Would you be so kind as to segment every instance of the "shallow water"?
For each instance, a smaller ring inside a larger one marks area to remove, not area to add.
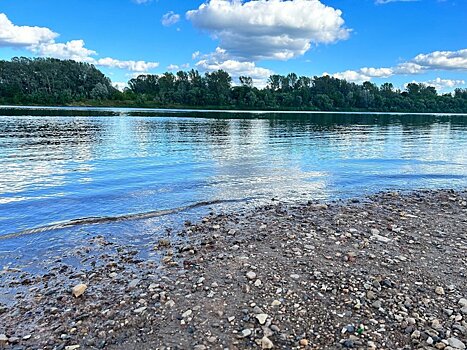
[[[242,208],[270,202],[271,198],[286,201],[317,199],[324,200],[361,196],[384,190],[408,190],[424,188],[467,188],[467,115],[405,115],[339,114],[225,113],[119,109],[19,108],[0,108],[0,257],[33,256],[56,246],[71,247],[77,238],[85,234],[102,234],[136,244],[185,219],[195,219],[213,207],[217,209]],[[198,203],[207,204],[190,208]]]

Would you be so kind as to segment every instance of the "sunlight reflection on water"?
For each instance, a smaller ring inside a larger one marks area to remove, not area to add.
[[[228,204],[219,208],[235,208],[268,203],[272,197],[285,201],[344,198],[363,195],[389,189],[408,190],[422,188],[465,188],[467,183],[467,116],[344,115],[340,114],[284,115],[276,114],[269,116],[190,113],[171,117],[153,112],[106,110],[109,115],[98,110],[74,109],[9,111],[0,108],[0,142],[0,236],[70,220],[88,217],[115,216],[181,207],[203,201],[250,198],[248,203]],[[188,213],[175,217],[93,226],[92,233],[103,231],[133,240],[136,235],[152,235],[164,225],[197,214]],[[13,242],[2,241],[3,247],[13,247],[54,239],[61,240],[92,229],[77,227],[64,230],[55,236],[46,232],[31,238],[24,237]]]

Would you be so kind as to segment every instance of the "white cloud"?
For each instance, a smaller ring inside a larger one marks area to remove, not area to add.
[[[179,66],[174,64],[169,64],[171,65],[167,66],[167,70],[170,71],[174,71],[179,70]]]
[[[159,62],[134,61],[130,60],[126,61],[119,60],[108,57],[109,58],[104,58],[93,61],[92,63],[96,65],[101,66],[113,68],[118,68],[136,72],[143,72],[159,67]]]
[[[398,65],[394,68],[394,74],[418,74],[423,73],[426,68],[418,64],[411,62],[405,62]]]
[[[325,72],[321,75],[325,76],[328,75],[338,79],[341,79],[346,80],[350,82],[360,83],[371,80],[371,77],[362,73],[361,71],[348,70],[346,71],[340,72],[332,74]]]
[[[98,55],[96,51],[86,48],[84,40],[73,40],[63,43],[59,43],[55,42],[55,38],[59,35],[48,28],[40,27],[17,26],[12,23],[5,14],[0,13],[0,46],[17,47],[22,47],[36,55],[63,59],[69,59],[81,62],[85,62],[93,64],[97,66],[124,69],[136,72],[144,72],[160,66],[157,62],[136,61],[130,60],[124,61],[108,57],[97,59],[93,57]]]
[[[164,14],[161,20],[161,23],[165,26],[170,26],[176,24],[180,19],[180,15],[173,12],[174,11],[167,12],[169,13]]]
[[[456,51],[437,51],[427,54],[420,54],[415,57],[413,61],[421,66],[430,67],[434,69],[457,70],[467,70],[467,49],[464,49]]]
[[[358,70],[349,70],[332,74],[324,73],[322,75],[331,75],[337,78],[355,82],[360,82],[374,78],[388,78],[395,75],[414,75],[436,70],[450,70],[463,71],[467,70],[467,49],[463,49],[456,51],[437,51],[426,54],[420,54],[411,60],[399,64],[394,67],[386,68],[362,68]]]
[[[253,82],[256,87],[265,87],[268,77],[275,73],[271,70],[266,68],[256,66],[254,62],[241,61],[229,59],[224,49],[217,48],[215,52],[209,55],[202,56],[203,59],[196,63],[197,68],[203,71],[213,71],[222,69],[230,74],[235,81],[241,76],[248,76],[252,78]]]
[[[200,54],[200,51],[197,51],[192,54],[192,58],[193,60],[200,56],[201,52]]]
[[[30,47],[30,50],[37,55],[57,58],[62,59],[70,59],[78,61],[84,61],[88,62],[94,60],[90,57],[97,54],[95,51],[85,48],[85,44],[83,40],[73,40],[65,43],[57,43],[53,42],[49,43],[42,43],[38,45],[34,45]]]
[[[344,22],[341,11],[325,5],[318,0],[260,0],[245,2],[238,0],[211,0],[201,5],[197,10],[188,11],[186,16],[197,28],[209,32],[213,38],[218,39],[222,48],[226,50],[230,58],[247,61],[253,61],[261,59],[274,59],[285,60],[302,55],[311,48],[312,44],[331,43],[347,39],[351,30],[344,27]]]
[[[392,68],[366,68],[366,67],[360,69],[361,73],[362,73],[370,77],[386,78],[391,76],[394,74]]]
[[[27,47],[32,45],[36,45],[53,42],[53,40],[59,35],[48,28],[42,27],[18,26],[13,24],[4,13],[0,13],[0,46],[20,46]]]
[[[153,0],[133,0],[135,3],[140,4],[148,3],[152,1]]]
[[[124,91],[125,88],[128,87],[127,83],[125,82],[113,82],[113,86],[120,91]]]
[[[452,90],[453,88],[460,87],[466,85],[466,84],[465,80],[458,80],[444,79],[437,77],[439,78],[437,78],[433,80],[421,82],[413,81],[410,83],[422,83],[428,86],[432,86],[436,88],[439,91]],[[407,84],[403,84],[405,89],[409,83],[405,83]]]

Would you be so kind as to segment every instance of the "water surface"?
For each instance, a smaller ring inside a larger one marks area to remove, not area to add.
[[[56,245],[72,245],[76,238],[86,234],[102,234],[134,243],[159,233],[167,226],[188,218],[195,219],[212,208],[227,210],[233,208],[239,209],[270,202],[272,198],[289,202],[316,199],[324,200],[362,196],[384,190],[410,190],[424,188],[467,188],[467,115],[398,115],[314,113],[305,114],[210,112],[113,109],[27,108],[0,108],[0,257],[39,253]],[[90,225],[75,224],[82,218],[123,217],[133,220],[115,221]],[[209,206],[201,206],[172,215],[157,216],[160,211],[177,209],[206,202],[216,202]],[[69,227],[56,230],[67,222]]]

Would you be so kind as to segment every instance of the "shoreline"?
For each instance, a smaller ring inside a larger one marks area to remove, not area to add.
[[[0,110],[13,109],[35,110],[33,109],[44,110],[100,110],[126,109],[130,111],[171,113],[206,113],[247,114],[330,114],[357,115],[365,115],[398,116],[402,115],[425,116],[467,116],[467,112],[436,112],[432,111],[424,112],[397,111],[365,110],[324,110],[298,109],[266,109],[262,110],[256,109],[244,109],[209,107],[198,108],[191,106],[176,106],[168,107],[152,106],[108,105],[83,105],[78,104],[74,105],[0,105]]]
[[[211,215],[194,224],[187,222],[183,230],[162,238],[154,238],[154,256],[144,260],[135,249],[111,243],[101,236],[90,237],[88,246],[78,247],[70,253],[78,263],[75,267],[64,258],[57,258],[49,273],[35,276],[14,269],[1,271],[0,279],[11,288],[17,303],[11,306],[0,306],[0,348],[25,349],[197,349],[329,349],[355,348],[362,349],[463,349],[467,343],[467,191],[438,190],[403,193],[386,192],[361,200],[324,203],[312,202],[294,205],[272,204],[238,213]],[[88,287],[80,297],[72,296],[72,287],[83,283]]]

